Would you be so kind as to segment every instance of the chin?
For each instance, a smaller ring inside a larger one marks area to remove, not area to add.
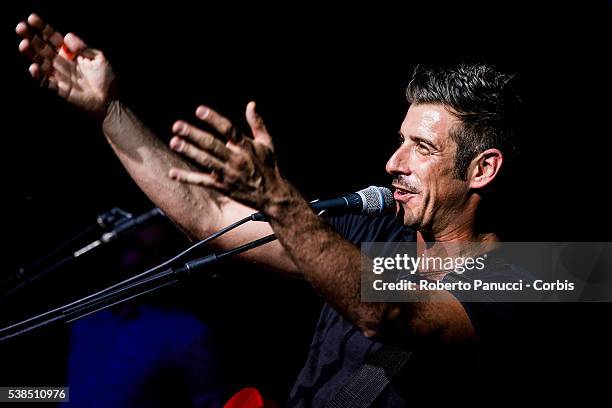
[[[405,209],[400,205],[398,205],[398,209],[396,213],[396,217],[398,221],[399,221],[406,227],[414,229],[418,229],[421,224],[420,219],[419,219],[413,215],[406,213]]]
[[[418,230],[421,228],[421,224],[419,221],[412,219],[408,219],[404,218],[403,223],[404,226],[414,230]]]

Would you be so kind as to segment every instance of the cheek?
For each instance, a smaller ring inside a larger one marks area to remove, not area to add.
[[[456,196],[457,186],[457,180],[454,179],[453,174],[453,168],[451,168],[440,166],[430,166],[427,172],[423,173],[422,180],[424,188],[424,196],[429,200],[435,201],[438,204]]]
[[[456,179],[446,178],[441,181],[437,187],[437,195],[438,199],[444,206],[449,207],[454,207],[456,204],[460,204],[463,200],[466,193],[466,189],[464,183]]]
[[[438,189],[438,185],[441,179],[442,174],[439,168],[435,166],[430,163],[428,163],[421,166],[421,170],[418,174],[419,180],[423,189],[423,195],[429,196],[436,195]]]

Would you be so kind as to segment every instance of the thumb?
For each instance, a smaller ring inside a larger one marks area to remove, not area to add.
[[[88,49],[87,45],[81,38],[76,35],[72,33],[68,33],[64,38],[64,43],[67,47],[69,51],[76,55],[81,54]]]
[[[273,147],[272,139],[268,131],[262,118],[257,113],[255,109],[256,108],[256,104],[253,100],[247,104],[246,111],[246,118],[249,125],[251,129],[254,139],[263,143],[271,147]]]

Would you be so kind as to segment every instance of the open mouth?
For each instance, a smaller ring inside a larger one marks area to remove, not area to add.
[[[402,188],[397,186],[393,186],[394,188],[394,199],[399,201],[403,201],[407,199],[416,194],[417,193]]]

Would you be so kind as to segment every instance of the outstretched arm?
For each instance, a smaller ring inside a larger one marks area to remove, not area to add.
[[[33,14],[17,25],[16,32],[22,39],[18,49],[32,61],[29,70],[33,77],[73,105],[100,121],[105,136],[123,165],[144,193],[177,224],[192,237],[201,238],[255,211],[212,190],[175,182],[168,177],[169,168],[196,170],[161,142],[136,116],[130,109],[117,99],[114,93],[115,76],[109,62],[101,51],[88,47],[84,41],[72,33],[63,36],[37,15]],[[241,255],[244,259],[260,263],[267,267],[288,273],[297,273],[293,264],[285,254],[279,243],[275,242]],[[264,236],[273,232],[267,223],[247,223],[215,243],[222,248],[232,247]],[[173,132],[179,134],[198,133],[197,129],[182,120],[173,125]]]

